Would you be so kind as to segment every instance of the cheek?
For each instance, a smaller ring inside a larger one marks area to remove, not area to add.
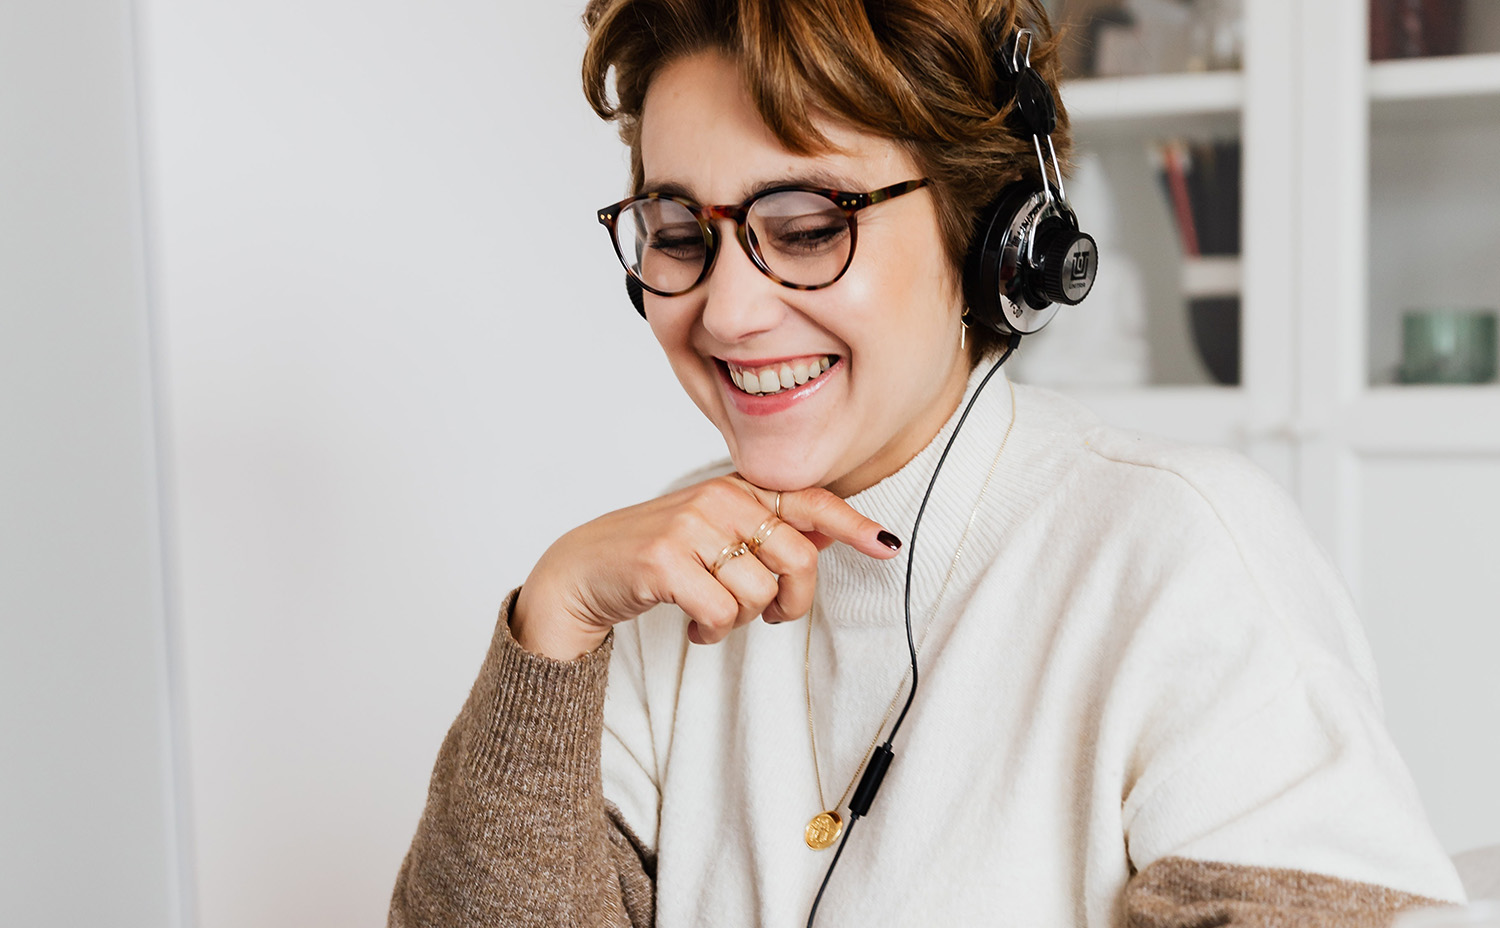
[[[663,305],[664,298],[647,295],[647,317],[653,334],[680,384],[694,402],[702,408],[713,388],[711,372],[706,369],[701,357],[692,346],[692,332],[697,310],[691,306]]]
[[[653,335],[674,366],[678,363],[683,353],[690,348],[690,315],[677,307],[664,304],[663,298],[648,294],[646,297],[647,319]]]
[[[851,343],[871,351],[906,354],[919,354],[930,348],[953,327],[947,317],[956,315],[961,308],[955,299],[956,288],[945,259],[940,254],[935,261],[926,254],[888,252],[884,254],[872,254],[868,272],[854,279],[844,301],[843,314],[850,324]]]

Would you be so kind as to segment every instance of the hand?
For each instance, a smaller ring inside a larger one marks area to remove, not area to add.
[[[699,644],[712,644],[760,615],[770,624],[799,618],[811,608],[816,583],[817,551],[839,541],[874,558],[888,559],[898,552],[901,542],[832,493],[819,487],[781,493],[779,524],[773,515],[777,493],[755,486],[734,474],[712,479],[647,502],[611,513],[566,533],[545,552],[521,588],[511,618],[511,630],[523,648],[558,659],[573,659],[598,647],[613,625],[635,618],[659,603],[674,603],[690,617],[688,639]],[[710,571],[726,547],[750,540],[769,518],[774,528],[757,551],[727,559],[716,572]]]

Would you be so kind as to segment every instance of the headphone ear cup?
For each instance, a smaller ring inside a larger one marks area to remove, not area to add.
[[[1019,271],[1014,265],[1006,269],[1005,247],[1021,213],[1040,189],[1036,184],[1021,181],[1009,185],[980,212],[966,259],[963,277],[964,296],[972,318],[993,331],[1006,335],[1014,331],[1006,319],[1004,292]]]
[[[643,287],[634,277],[627,273],[625,277],[625,287],[631,303],[642,318],[646,318],[643,295]]]

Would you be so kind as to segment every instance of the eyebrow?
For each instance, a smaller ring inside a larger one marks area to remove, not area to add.
[[[836,190],[843,192],[862,192],[862,184],[845,175],[840,175],[824,170],[810,170],[756,181],[746,187],[741,201],[769,189],[785,186],[800,186]],[[653,192],[673,196],[678,196],[697,202],[701,202],[686,184],[670,180],[643,183],[640,193]]]

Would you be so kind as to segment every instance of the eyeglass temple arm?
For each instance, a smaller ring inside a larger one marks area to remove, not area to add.
[[[927,179],[923,178],[894,184],[871,192],[866,195],[866,201],[864,205],[871,205],[900,196],[927,185]]]

